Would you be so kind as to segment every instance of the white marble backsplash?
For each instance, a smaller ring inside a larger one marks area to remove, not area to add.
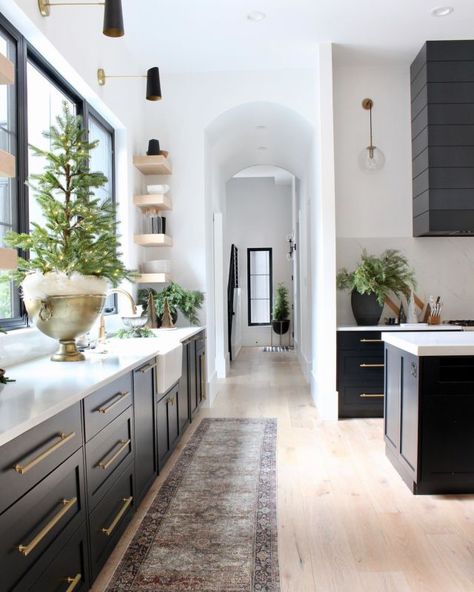
[[[395,237],[391,238],[337,238],[337,268],[346,267],[351,271],[357,263],[363,248],[366,248],[369,254],[379,255],[387,248],[397,249],[406,255],[416,274],[417,284],[416,294],[425,301],[431,296],[440,296],[444,306],[441,314],[442,320],[457,319],[474,319],[474,237],[427,237],[421,238]],[[338,324],[353,324],[354,320],[351,309],[349,292],[338,291],[337,300]],[[393,316],[393,313],[384,311],[383,316]]]

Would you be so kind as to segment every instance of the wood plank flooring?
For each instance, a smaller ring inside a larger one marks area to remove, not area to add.
[[[278,470],[279,550],[282,592],[474,592],[474,496],[413,496],[384,456],[382,419],[369,419],[323,422],[319,420],[294,353],[265,353],[259,348],[248,348],[243,350],[233,365],[230,377],[222,383],[214,407],[202,410],[200,417],[277,417],[279,425],[278,450]],[[192,425],[164,472],[157,480],[127,532],[94,586],[94,592],[102,592],[114,568],[136,529],[140,519],[198,422]]]

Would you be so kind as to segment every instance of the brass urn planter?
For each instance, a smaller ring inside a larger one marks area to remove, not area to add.
[[[106,298],[105,294],[63,295],[47,296],[43,298],[30,298],[25,295],[24,300],[25,306],[29,315],[39,330],[48,336],[59,340],[59,349],[51,358],[51,360],[61,362],[75,362],[85,360],[85,356],[77,350],[75,338],[89,331],[102,311]]]

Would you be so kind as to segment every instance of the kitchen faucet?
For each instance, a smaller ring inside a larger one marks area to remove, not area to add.
[[[131,305],[132,315],[137,315],[137,306],[131,294],[125,290],[121,288],[113,288],[107,291],[106,296],[109,296],[113,294],[120,294],[127,297]],[[101,313],[99,325],[98,340],[99,342],[103,342],[106,338],[106,334],[104,314]]]

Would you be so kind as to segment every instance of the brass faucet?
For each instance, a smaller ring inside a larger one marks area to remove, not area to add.
[[[113,294],[120,294],[127,297],[131,305],[132,315],[137,315],[137,306],[131,294],[125,290],[121,288],[113,288],[108,290],[106,294],[107,297]],[[98,337],[98,341],[101,342],[105,341],[106,337],[106,333],[105,324],[104,314],[102,313],[100,317]]]

